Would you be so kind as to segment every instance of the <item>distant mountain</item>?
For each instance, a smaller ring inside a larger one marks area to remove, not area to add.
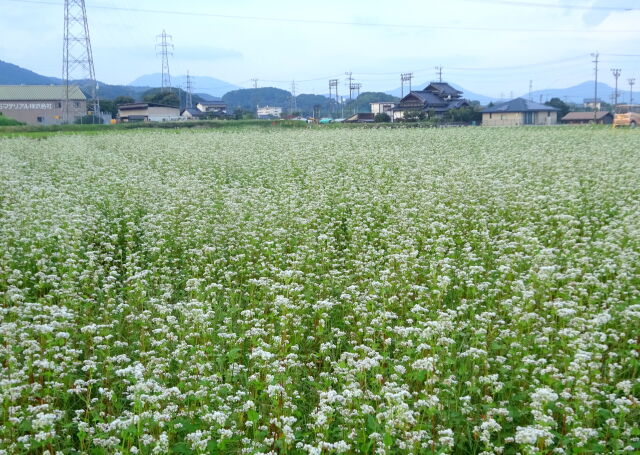
[[[203,76],[190,76],[192,84],[193,90],[202,93],[219,98],[226,93],[241,88],[235,85],[215,78]],[[162,86],[162,73],[155,73],[141,76],[136,79],[128,85],[135,86],[158,87]],[[173,86],[182,88],[186,88],[186,75],[172,77],[171,81]]]
[[[469,91],[458,85],[453,83],[448,83],[454,88],[463,92],[463,97],[469,100],[474,101],[478,101],[481,105],[485,105],[493,101],[497,101],[497,98],[479,94]],[[398,88],[385,92],[386,93],[400,98],[402,94],[402,90],[400,86]],[[412,90],[422,90],[426,87],[432,82],[425,82],[421,84],[412,84]],[[408,93],[408,87],[405,87],[404,92],[405,97]]]
[[[582,104],[585,99],[593,99],[595,94],[594,91],[594,81],[587,81],[580,84],[570,87],[562,89],[554,89],[536,90],[531,93],[532,100],[538,102],[541,100],[544,102],[552,98],[556,97],[568,103]],[[612,103],[612,96],[615,90],[614,88],[604,83],[598,82],[598,98],[606,103]],[[623,87],[619,87],[618,94],[618,103],[625,103],[629,101],[629,91],[620,90]],[[529,94],[527,93],[522,95],[523,98],[528,98]]]
[[[6,62],[0,60],[0,85],[43,85],[58,84],[62,81],[57,78],[49,77],[40,75],[34,72],[13,64]]]

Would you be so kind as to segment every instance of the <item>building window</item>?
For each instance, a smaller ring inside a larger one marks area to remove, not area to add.
[[[37,117],[37,121],[38,123],[42,123],[44,122],[44,118],[40,116]]]
[[[62,108],[62,104],[61,102],[57,102],[56,105],[57,108]]]
[[[490,113],[489,116],[490,120],[492,117],[492,113]]]
[[[74,101],[74,108],[78,108],[80,107],[80,103],[76,101],[75,103]]]
[[[551,117],[551,112],[549,112],[551,111],[547,112],[547,117]]]

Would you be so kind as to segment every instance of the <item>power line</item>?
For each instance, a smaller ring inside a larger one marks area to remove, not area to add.
[[[596,10],[600,11],[623,12],[638,11],[640,8],[623,7],[591,6],[572,5],[560,4],[552,4],[526,1],[508,0],[464,0],[467,1],[471,1],[474,3],[486,3],[510,6],[515,7],[553,8],[555,9],[572,10],[585,10],[589,11]]]
[[[210,17],[224,19],[290,23],[318,24],[325,25],[340,25],[382,28],[399,28],[419,30],[447,30],[470,31],[496,33],[497,32],[544,33],[583,33],[587,34],[600,33],[636,33],[638,30],[622,30],[618,29],[608,30],[547,29],[533,28],[501,28],[474,26],[436,25],[410,24],[386,23],[356,22],[313,19],[255,16],[229,15],[179,10],[164,10],[141,8],[132,8],[97,5],[93,5],[92,8],[99,9],[151,14],[164,14],[176,16]],[[7,0],[12,2],[48,5],[60,5],[57,3],[44,0]]]

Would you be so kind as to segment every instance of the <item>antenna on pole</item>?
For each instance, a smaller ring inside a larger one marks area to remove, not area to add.
[[[615,112],[617,104],[618,104],[618,80],[621,74],[621,69],[617,68],[612,68],[611,70],[615,80],[615,84],[614,99],[613,98],[614,106],[614,112]]]
[[[94,118],[100,115],[99,97],[97,92],[98,88],[95,73],[85,2],[84,0],[65,0],[64,7],[63,67],[62,78],[65,89],[65,101],[63,111],[63,123],[68,123],[73,120],[70,117],[70,85],[73,80],[87,81],[89,85],[89,90],[92,101],[92,110]]]
[[[192,81],[188,71],[187,70],[186,81],[186,108],[190,110],[193,106],[192,95]]]
[[[441,84],[442,82],[442,77],[443,67],[441,66],[437,66],[435,67],[436,71],[436,75],[438,76],[438,80]]]
[[[156,43],[156,49],[157,55],[160,55],[162,59],[162,92],[171,92],[171,82],[168,57],[173,55],[174,46],[171,42],[172,36],[167,34],[164,29],[162,33],[155,38],[161,41]]]

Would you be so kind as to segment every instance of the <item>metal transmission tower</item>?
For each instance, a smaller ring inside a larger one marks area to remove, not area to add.
[[[174,45],[171,42],[172,36],[167,34],[165,30],[155,38],[160,41],[156,43],[156,53],[162,57],[162,92],[171,92],[171,82],[168,56],[173,54]]]
[[[404,83],[407,82],[409,83],[409,91],[410,93],[412,89],[411,86],[411,82],[413,78],[413,73],[401,73],[401,98],[405,97],[404,96]]]
[[[628,81],[628,83],[630,87],[630,103],[629,101],[630,106],[630,108],[633,103],[633,86],[635,83],[635,78],[629,78]]]
[[[187,71],[186,80],[186,104],[185,108],[187,109],[191,109],[193,107],[192,92],[193,89],[192,82],[189,72],[190,71]]]
[[[100,115],[96,80],[85,4],[85,0],[65,0],[64,9],[63,67],[62,72],[62,77],[65,88],[65,103],[63,111],[63,122],[68,123],[73,120],[69,117],[70,97],[70,83],[74,80],[84,80],[90,83],[90,94],[93,104],[92,109],[94,117]]]
[[[439,82],[442,83],[442,77],[443,67],[441,66],[440,66],[435,67],[436,73],[438,77]]]
[[[258,88],[258,79],[256,78],[252,78],[251,80],[253,83],[253,88],[256,89]]]
[[[613,98],[614,106],[614,112],[618,103],[618,80],[621,74],[621,69],[617,68],[612,68],[611,70],[613,75],[615,79],[615,83],[614,100]]]

